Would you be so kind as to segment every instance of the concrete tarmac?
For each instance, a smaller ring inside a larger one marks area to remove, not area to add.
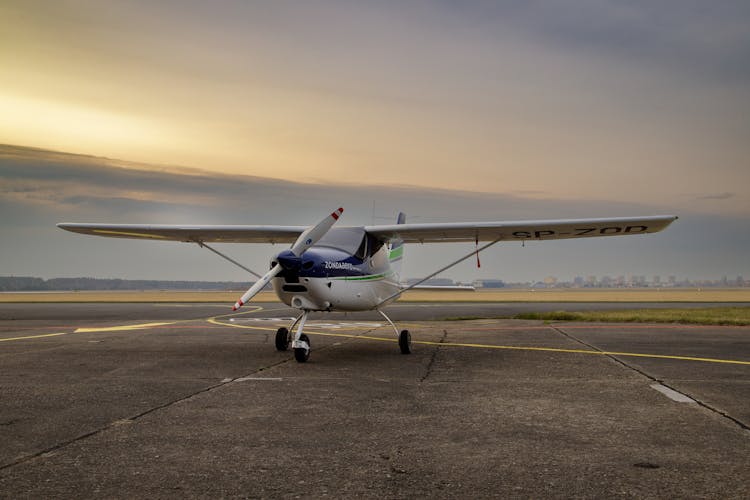
[[[400,355],[393,330],[379,315],[370,313],[317,315],[305,327],[314,348],[307,364],[296,363],[291,353],[275,351],[273,337],[278,326],[287,325],[295,312],[279,304],[249,304],[238,315],[214,304],[0,304],[0,498],[229,497],[233,498],[352,497],[380,498],[531,497],[750,498],[750,328],[672,325],[553,323],[495,319],[449,320],[445,318],[500,316],[513,307],[534,310],[563,309],[560,304],[395,304],[385,310],[413,335],[413,354]]]

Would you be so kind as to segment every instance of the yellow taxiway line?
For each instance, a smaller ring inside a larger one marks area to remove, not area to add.
[[[175,324],[179,322],[163,322],[159,323],[147,323],[143,324],[127,325],[108,327],[80,328],[76,329],[73,333],[82,333],[103,332],[126,331],[146,329]]]
[[[750,366],[750,361],[733,360],[687,356],[666,355],[642,353],[637,353],[575,349],[499,345],[485,344],[444,342],[436,342],[412,340],[412,344],[429,345],[445,347],[455,347],[508,350],[565,353],[574,354],[601,355],[647,358],[654,359],[666,359],[684,361],[731,364]],[[311,335],[370,340],[395,343],[399,341],[394,338],[377,337],[373,336],[323,332],[305,331]],[[220,322],[214,317],[207,320],[212,323],[223,326],[260,330],[274,331],[276,328],[229,324]]]
[[[750,361],[685,356],[591,350],[542,347],[531,347],[467,343],[438,342],[412,340],[413,344],[447,347],[455,347],[544,352],[631,357],[726,364],[750,366]],[[84,333],[126,331],[141,330],[187,322],[196,320],[184,320],[180,321],[149,323],[108,327],[79,328],[71,332],[61,332],[0,339],[3,342],[42,338],[66,335],[72,333]],[[259,312],[264,308],[260,306],[252,306],[253,310],[210,317],[205,319],[208,323],[221,326],[255,330],[276,331],[276,327],[241,325],[219,321],[222,319]],[[398,339],[363,335],[312,331],[306,330],[309,334],[314,335],[377,341],[395,343]]]
[[[60,333],[55,333],[43,334],[28,336],[9,338],[0,338],[0,342],[14,341],[21,340],[41,338],[59,336],[68,334],[72,332],[58,332]]]

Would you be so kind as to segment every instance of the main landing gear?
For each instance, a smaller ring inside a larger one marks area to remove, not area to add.
[[[398,329],[388,316],[381,310],[377,308],[377,310],[388,322],[393,328],[398,338],[398,343],[402,354],[411,354],[411,336],[408,330],[403,330],[399,333]]]
[[[399,339],[398,341],[400,349],[402,354],[411,354],[411,336],[408,330],[402,330],[399,335]]]
[[[282,327],[277,330],[275,338],[275,346],[278,351],[287,351],[291,343],[294,351],[294,357],[298,362],[303,363],[309,359],[311,348],[309,337],[302,332],[307,318],[310,311],[305,310],[295,320],[289,328]],[[376,309],[387,321],[393,328],[396,333],[400,350],[402,354],[411,354],[411,336],[408,330],[403,330],[399,333],[395,325],[385,313],[381,309]],[[297,327],[293,341],[290,331]]]

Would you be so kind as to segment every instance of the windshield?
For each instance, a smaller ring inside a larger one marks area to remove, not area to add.
[[[330,247],[341,250],[351,255],[355,255],[362,249],[366,234],[364,228],[350,227],[352,228],[333,228],[326,233],[314,246]]]

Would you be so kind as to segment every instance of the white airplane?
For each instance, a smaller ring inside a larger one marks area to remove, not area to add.
[[[406,224],[404,214],[399,214],[396,225],[385,225],[332,228],[343,212],[341,207],[314,226],[223,226],[139,225],[83,223],[59,223],[58,227],[72,232],[109,237],[191,242],[206,248],[256,276],[258,280],[235,302],[234,311],[250,300],[270,282],[281,301],[301,312],[289,328],[278,328],[275,339],[276,349],[286,352],[291,341],[296,361],[306,362],[310,353],[310,339],[302,332],[310,311],[378,311],[395,330],[402,354],[411,353],[411,337],[408,330],[399,331],[389,317],[382,311],[382,307],[394,301],[406,290],[419,287],[426,280],[502,241],[546,240],[646,234],[661,231],[675,220],[677,216],[651,216],[647,217],[553,220],[509,222],[445,223]],[[405,243],[431,243],[435,242],[475,242],[476,249],[408,287],[400,282],[400,271]],[[207,242],[234,243],[292,243],[292,247],[279,253],[272,259],[270,271],[261,276],[208,245]],[[479,241],[487,243],[480,247]]]

